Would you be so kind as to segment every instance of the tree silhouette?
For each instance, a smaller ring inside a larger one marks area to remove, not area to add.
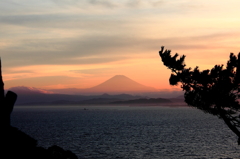
[[[186,103],[190,106],[196,107],[206,113],[208,113],[223,119],[226,124],[238,137],[238,144],[240,144],[240,105],[238,99],[240,96],[240,52],[237,56],[231,53],[228,61],[226,67],[223,65],[216,65],[210,70],[204,70],[200,71],[197,65],[194,69],[187,68],[184,62],[186,56],[184,55],[179,58],[177,52],[173,57],[171,54],[171,50],[165,50],[164,52],[164,47],[162,46],[159,54],[161,58],[164,65],[172,71],[169,81],[171,85],[177,85],[180,83],[183,91],[185,91],[184,95]]]

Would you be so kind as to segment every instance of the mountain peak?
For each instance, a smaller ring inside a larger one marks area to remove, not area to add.
[[[155,92],[157,91],[155,88],[146,86],[139,83],[135,81],[124,75],[115,75],[104,82],[96,86],[90,88],[82,89],[67,89],[53,90],[54,91],[62,94],[62,91],[65,95],[68,92],[72,91],[72,92],[68,94],[103,94],[104,97],[108,95],[102,93],[114,94],[126,94],[149,92]]]
[[[111,78],[129,78],[124,75],[116,75]]]
[[[107,80],[107,81],[110,80],[131,80],[131,79],[124,75],[116,75],[114,76]]]
[[[96,92],[151,92],[156,91],[154,88],[145,86],[136,82],[133,80],[124,75],[115,75],[115,76],[96,86],[89,89],[89,91]]]
[[[36,88],[32,87],[20,86],[15,86],[17,87],[12,87],[8,89],[19,94],[52,94],[53,92],[46,90]]]

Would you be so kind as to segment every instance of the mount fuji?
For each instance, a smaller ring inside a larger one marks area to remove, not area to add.
[[[115,76],[96,86],[90,88],[84,89],[66,88],[68,89],[55,89],[50,91],[53,91],[54,93],[69,94],[95,94],[108,93],[112,94],[127,93],[132,93],[151,92],[155,92],[157,91],[155,88],[146,86],[143,85],[123,75],[115,75]]]

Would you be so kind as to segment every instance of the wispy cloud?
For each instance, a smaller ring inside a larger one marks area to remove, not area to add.
[[[120,1],[114,0],[85,0],[81,1],[75,0],[51,0],[55,3],[59,5],[78,5],[76,6],[86,5],[109,8],[117,8],[132,7],[130,8],[146,7],[146,5],[149,6],[155,6],[155,7],[163,4],[164,0],[150,0],[146,1],[140,0],[124,0]]]
[[[117,6],[116,1],[114,4],[114,1],[108,0],[89,0],[88,2],[93,5],[98,5],[108,7],[113,8]]]
[[[144,78],[157,78],[153,71],[163,72],[164,68],[159,66],[158,51],[161,45],[180,54],[186,54],[191,66],[200,60],[200,65],[208,66],[213,63],[222,63],[221,59],[227,57],[230,52],[236,52],[240,51],[238,45],[240,41],[239,34],[239,30],[240,24],[238,18],[240,1],[233,0],[217,2],[213,0],[207,2],[199,0],[194,1],[186,0],[173,1],[159,0],[124,0],[120,1],[114,0],[38,0],[34,1],[28,0],[1,0],[0,3],[0,50],[5,73],[8,79],[20,79],[27,77],[39,81],[43,76],[49,79],[63,75],[70,78],[88,77],[98,73],[102,69],[109,76],[117,72],[143,78],[140,74],[144,72]],[[216,61],[213,61],[211,56],[218,54]],[[41,71],[46,69],[50,72]],[[54,85],[54,83],[49,83],[49,85]],[[212,60],[203,60],[207,58]],[[161,70],[155,70],[159,67]]]

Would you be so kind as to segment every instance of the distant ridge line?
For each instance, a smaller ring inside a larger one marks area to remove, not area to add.
[[[90,88],[80,89],[73,88],[59,89],[55,89],[49,90],[56,93],[69,93],[72,91],[71,95],[72,94],[82,94],[82,95],[86,94],[90,95],[89,94],[99,93],[97,94],[106,93],[116,94],[123,93],[132,93],[151,92],[157,92],[157,90],[155,88],[146,86],[139,83],[135,81],[124,75],[116,75],[99,84],[95,86]]]

